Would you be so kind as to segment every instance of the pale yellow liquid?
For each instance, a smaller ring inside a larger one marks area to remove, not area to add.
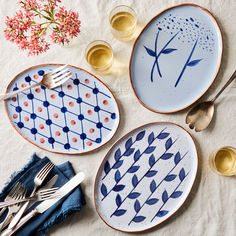
[[[236,174],[236,152],[229,148],[224,148],[220,150],[216,153],[215,160],[215,166],[218,171],[224,175],[232,175]]]
[[[111,25],[115,30],[123,32],[128,32],[132,33],[133,29],[134,29],[135,21],[135,16],[128,12],[117,12],[111,19]]]
[[[110,48],[105,45],[104,45],[101,44],[93,46],[91,49],[90,48],[87,54],[87,60],[89,63],[91,65],[96,68],[101,68],[108,67],[111,65],[112,57],[112,52],[111,48]]]

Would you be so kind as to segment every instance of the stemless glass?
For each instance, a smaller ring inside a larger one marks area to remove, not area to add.
[[[113,61],[113,52],[111,46],[106,42],[102,40],[96,40],[92,42],[86,47],[85,53],[85,57],[89,65],[94,69],[101,72],[105,72],[109,70],[112,65]]]
[[[132,39],[132,37],[134,33],[136,28],[137,20],[136,13],[131,7],[123,5],[119,5],[121,6],[116,6],[110,13],[109,17],[110,27],[111,25],[111,30],[114,36],[124,41]]]
[[[228,146],[224,147],[223,147],[215,151],[210,155],[209,162],[210,166],[214,172],[218,173],[218,174],[226,176],[231,176],[236,175],[236,149],[232,147]]]

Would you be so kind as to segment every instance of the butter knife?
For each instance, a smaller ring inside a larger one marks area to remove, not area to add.
[[[24,225],[32,218],[38,214],[42,214],[65,196],[69,193],[83,181],[85,177],[85,174],[82,172],[80,172],[71,179],[66,183],[59,189],[57,190],[55,194],[58,194],[59,197],[58,198],[46,200],[41,203],[34,209],[20,220],[18,224],[14,227],[16,228],[9,229],[7,229],[0,235],[3,236],[10,236],[12,235],[19,229]]]

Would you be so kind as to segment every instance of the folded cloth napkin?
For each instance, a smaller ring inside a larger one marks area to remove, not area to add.
[[[43,214],[39,214],[35,217],[30,220],[23,228],[19,229],[15,235],[20,236],[27,236],[31,235],[36,236],[43,236],[48,231],[50,226],[64,221],[70,213],[81,210],[82,207],[85,203],[85,199],[80,186],[74,190],[68,197],[62,199],[55,204],[45,212]],[[37,174],[43,167],[50,160],[46,157],[42,159],[35,154],[34,154],[31,159],[26,165],[23,169],[13,175],[9,183],[7,183],[0,194],[0,201],[3,201],[7,195],[17,182],[21,182],[27,190],[27,197],[32,192],[34,185],[33,179]],[[63,185],[70,179],[75,175],[74,171],[70,162],[66,162],[58,166],[55,166],[47,177],[44,182],[45,184],[49,180],[56,174],[59,176],[56,182],[53,187],[59,187]],[[0,221],[1,223],[6,215],[6,211],[5,214],[0,217]],[[28,212],[34,207],[37,203],[28,210]]]

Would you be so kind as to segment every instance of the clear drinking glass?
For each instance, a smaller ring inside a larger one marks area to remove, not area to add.
[[[89,65],[94,69],[98,71],[103,72],[107,71],[112,66],[113,60],[113,54],[112,47],[106,42],[102,40],[96,40],[92,42],[86,47],[85,53],[85,57]]]
[[[223,147],[215,151],[210,155],[209,162],[210,166],[214,172],[218,173],[218,174],[226,176],[231,176],[236,175],[236,149],[232,147],[228,146],[224,147]]]
[[[124,40],[124,41],[132,39],[132,37],[135,31],[137,23],[137,18],[136,13],[131,7],[123,5],[119,5],[121,6],[117,6],[110,12],[109,19],[110,24],[113,35],[119,39]]]

